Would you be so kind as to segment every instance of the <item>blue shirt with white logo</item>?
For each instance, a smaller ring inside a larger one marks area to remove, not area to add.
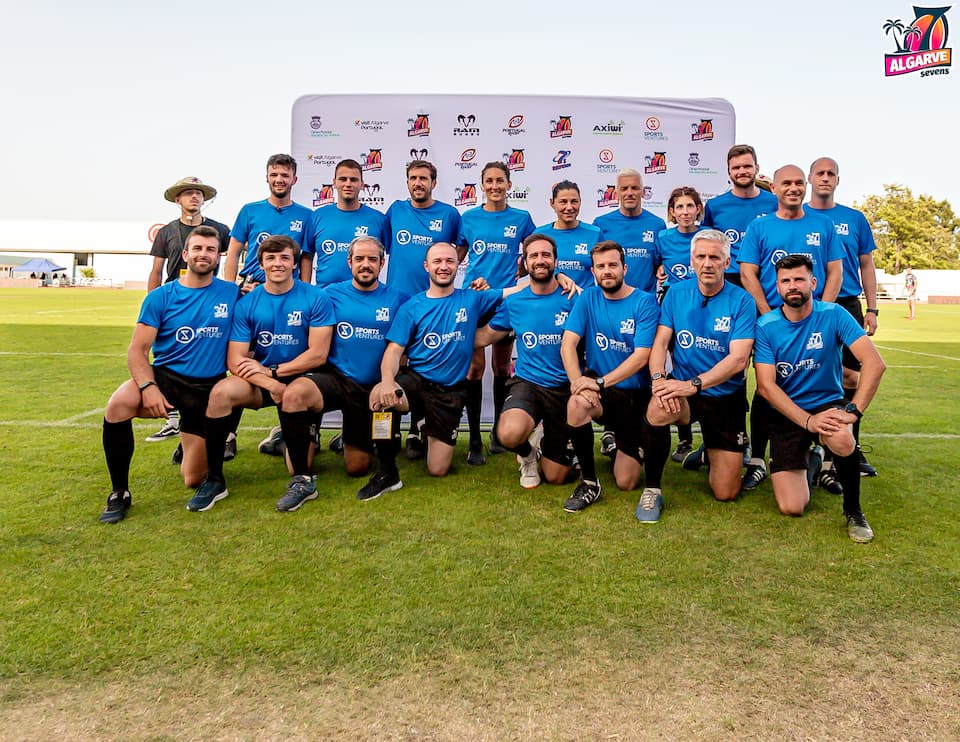
[[[478,321],[497,306],[503,296],[499,290],[480,291],[457,289],[448,297],[430,298],[424,292],[414,296],[402,306],[387,335],[387,340],[405,347],[410,367],[427,380],[440,385],[451,386],[464,380],[469,368]]]
[[[805,203],[804,208],[814,213],[825,216],[834,222],[837,236],[844,250],[843,265],[843,279],[838,298],[858,297],[863,289],[860,268],[860,257],[871,253],[877,249],[870,226],[863,213],[855,209],[838,204],[830,209],[816,209]]]
[[[847,311],[837,304],[814,301],[811,315],[798,322],[791,322],[783,314],[781,309],[776,309],[762,316],[757,322],[755,348],[755,363],[774,365],[777,384],[795,404],[808,411],[829,403],[843,400],[842,373],[842,347],[851,345],[866,334]]]
[[[336,329],[332,339],[328,361],[347,377],[362,385],[373,385],[380,379],[380,365],[387,342],[387,333],[399,310],[408,297],[392,288],[380,283],[373,291],[364,291],[356,288],[350,280],[330,285],[325,290],[333,305],[337,321]]]
[[[184,376],[201,379],[219,376],[226,371],[226,353],[234,309],[239,297],[239,289],[235,284],[215,278],[210,285],[202,288],[187,288],[177,280],[168,282],[148,293],[143,302],[137,322],[156,329],[157,333],[152,348],[154,365],[164,367]]]
[[[739,262],[759,266],[759,280],[770,308],[779,307],[783,302],[777,291],[775,264],[783,257],[790,254],[804,254],[813,262],[813,274],[818,282],[812,297],[818,300],[823,296],[826,279],[826,263],[843,259],[843,249],[836,235],[833,221],[819,214],[805,211],[803,218],[790,220],[780,218],[772,213],[751,222],[741,244]]]
[[[462,215],[459,237],[459,243],[467,247],[468,262],[464,283],[468,285],[477,278],[483,277],[492,289],[501,289],[515,285],[518,260],[521,255],[521,241],[534,231],[534,225],[528,212],[508,206],[504,211],[486,211],[481,207],[469,210]]]
[[[607,298],[600,287],[593,287],[583,292],[566,321],[564,329],[572,332],[584,339],[586,366],[600,377],[608,374],[630,357],[636,348],[651,348],[657,330],[659,318],[659,308],[652,294],[636,289],[622,299],[612,300]],[[616,386],[625,389],[635,389],[650,385],[649,367],[645,366],[639,373],[619,382]]]
[[[596,283],[591,270],[592,266],[590,251],[600,239],[600,230],[595,226],[580,222],[576,228],[569,230],[555,228],[552,223],[537,227],[534,232],[548,235],[555,240],[557,249],[557,263],[556,272],[567,276],[583,289],[591,287]]]
[[[646,292],[654,292],[656,288],[656,268],[660,261],[660,256],[657,235],[667,227],[661,218],[646,210],[635,216],[626,216],[618,210],[597,217],[593,224],[600,229],[602,240],[612,240],[624,247],[628,283]]]
[[[386,282],[396,289],[411,296],[429,288],[429,278],[423,264],[429,247],[436,242],[446,242],[456,246],[461,220],[459,212],[451,205],[436,200],[430,207],[422,209],[414,208],[408,200],[396,200],[387,211],[387,241],[385,245],[389,258]]]
[[[739,274],[739,256],[742,240],[750,223],[759,217],[777,212],[778,204],[777,198],[770,192],[760,189],[757,196],[750,198],[741,198],[728,191],[708,200],[705,204],[703,218],[700,225],[701,229],[716,229],[725,233],[730,240],[731,263],[725,272]]]
[[[238,302],[229,341],[250,344],[256,360],[266,366],[283,363],[292,360],[308,349],[309,329],[335,325],[335,317],[332,303],[323,290],[301,281],[294,281],[293,288],[282,294],[270,294],[262,284],[247,294]]]
[[[347,259],[348,246],[354,238],[364,236],[373,237],[386,244],[386,215],[362,203],[358,209],[349,211],[340,209],[336,204],[329,204],[313,212],[305,233],[303,251],[304,255],[316,255],[315,266],[315,281],[317,286],[323,287],[352,278]]]
[[[257,259],[258,246],[268,237],[274,235],[287,235],[302,247],[306,227],[313,212],[308,208],[296,203],[280,208],[275,207],[266,200],[247,204],[243,206],[230,233],[231,237],[246,245],[246,257],[239,275],[263,283],[265,279],[265,274]]]
[[[714,296],[704,297],[696,280],[675,284],[663,299],[659,324],[673,331],[670,347],[675,379],[687,380],[707,372],[730,354],[730,341],[754,339],[757,311],[755,302],[748,292],[726,281],[720,292]],[[744,387],[746,378],[742,371],[721,384],[702,390],[702,396],[712,397],[730,394]]]
[[[500,331],[513,330],[517,338],[517,355],[515,375],[529,382],[545,387],[557,387],[567,385],[569,381],[563,366],[560,350],[565,323],[576,301],[576,297],[567,297],[559,287],[551,294],[543,295],[534,294],[529,285],[520,291],[505,298],[488,325],[493,329]]]
[[[671,286],[690,278],[696,278],[691,265],[691,241],[695,233],[682,233],[676,227],[663,230],[658,235],[657,241],[661,261],[667,276],[666,284]]]

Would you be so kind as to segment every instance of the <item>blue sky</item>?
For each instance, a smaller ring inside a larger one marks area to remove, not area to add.
[[[960,62],[946,76],[883,78],[883,55],[895,47],[881,29],[886,18],[912,20],[912,4],[900,0],[871,3],[723,3],[519,2],[484,5],[437,1],[318,3],[174,2],[149,4],[94,1],[73,5],[42,0],[8,9],[0,38],[0,62],[4,68],[3,160],[7,176],[0,183],[0,219],[169,220],[175,211],[161,199],[164,188],[185,174],[196,174],[222,192],[207,212],[231,224],[241,204],[266,196],[262,167],[267,154],[290,149],[290,109],[300,95],[330,93],[483,93],[727,98],[737,110],[737,140],[756,146],[764,173],[791,161],[806,167],[817,155],[830,154],[840,161],[839,200],[849,203],[893,181],[949,201],[960,211],[960,149],[956,141],[960,111]],[[946,14],[956,35],[947,46],[960,46],[960,6]]]

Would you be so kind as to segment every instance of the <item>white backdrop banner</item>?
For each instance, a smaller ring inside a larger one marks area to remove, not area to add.
[[[428,159],[438,168],[438,184],[433,196],[464,211],[484,203],[479,174],[485,162],[505,161],[511,172],[510,205],[528,210],[538,226],[555,220],[548,202],[553,184],[564,179],[578,183],[582,197],[581,220],[588,221],[617,207],[616,171],[630,167],[642,173],[645,190],[644,207],[666,219],[666,202],[671,190],[682,185],[695,187],[705,199],[727,190],[726,154],[735,137],[735,113],[730,103],[718,98],[696,99],[443,95],[312,95],[299,98],[292,108],[292,153],[299,165],[295,201],[316,208],[336,201],[333,185],[334,166],[340,159],[353,158],[363,165],[365,185],[361,201],[384,212],[395,199],[406,199],[405,167],[413,159]]]

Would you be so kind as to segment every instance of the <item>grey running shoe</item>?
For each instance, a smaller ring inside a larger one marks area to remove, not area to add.
[[[874,539],[874,533],[861,510],[854,513],[846,513],[845,515],[848,535],[850,539],[858,543],[869,543]]]
[[[291,512],[296,510],[309,500],[316,499],[318,496],[315,483],[315,477],[306,475],[294,475],[290,481],[285,494],[281,497],[276,506],[278,511],[283,512]]]

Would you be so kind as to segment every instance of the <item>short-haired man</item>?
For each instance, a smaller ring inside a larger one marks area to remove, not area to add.
[[[641,522],[657,522],[662,505],[661,478],[670,447],[670,428],[648,426],[644,414],[650,399],[650,379],[647,365],[658,324],[659,312],[654,295],[626,284],[623,247],[613,241],[600,241],[591,251],[592,269],[598,285],[583,292],[566,321],[561,346],[563,365],[571,385],[567,413],[570,436],[581,470],[581,481],[563,507],[569,512],[581,511],[598,500],[602,494],[594,460],[593,419],[601,420],[615,435],[617,444],[613,470],[617,486],[624,491],[638,487],[642,467],[645,478],[645,486],[636,513]],[[582,368],[578,350],[581,340],[585,341],[586,369]]]
[[[215,278],[220,252],[220,236],[214,227],[200,225],[188,235],[182,252],[187,268],[185,274],[146,295],[126,358],[131,377],[116,390],[107,404],[103,425],[103,446],[112,485],[106,508],[100,516],[101,522],[116,523],[124,518],[132,503],[129,487],[129,470],[134,450],[133,417],[164,417],[173,406],[181,411],[180,435],[184,453],[180,469],[187,486],[195,487],[201,483],[208,469],[204,449],[204,413],[211,388],[224,377],[227,342],[238,291],[233,284]],[[221,458],[224,444],[220,441]],[[153,364],[149,361],[152,348]]]
[[[217,384],[211,392],[206,416],[208,475],[187,507],[192,511],[207,511],[228,494],[222,464],[223,444],[231,428],[234,409],[255,409],[280,404],[288,384],[304,373],[318,368],[326,362],[335,321],[332,305],[322,290],[293,278],[300,259],[300,245],[287,235],[273,235],[261,241],[256,259],[264,272],[264,283],[245,295],[237,305],[227,350],[227,365],[232,375]],[[313,487],[312,497],[317,497],[312,477],[307,484]]]
[[[176,280],[186,273],[187,267],[183,257],[186,240],[193,228],[200,225],[210,226],[218,232],[221,244],[220,253],[226,252],[229,242],[229,227],[202,215],[201,211],[204,205],[216,197],[216,189],[193,176],[187,176],[179,180],[163,192],[166,201],[178,204],[181,213],[179,218],[168,223],[158,231],[150,251],[153,261],[147,284],[147,291],[153,291],[163,283]],[[149,442],[161,441],[179,434],[179,411],[171,410],[162,428],[145,439]],[[175,459],[182,459],[182,449],[178,447]]]
[[[885,363],[860,325],[839,306],[813,300],[817,282],[809,256],[793,253],[778,260],[776,265],[777,289],[784,303],[780,309],[766,314],[757,323],[755,361],[758,389],[777,412],[770,424],[772,482],[777,505],[783,514],[801,516],[811,496],[806,472],[811,441],[833,451],[835,468],[843,489],[843,506],[849,538],[863,544],[871,541],[874,535],[861,510],[859,461],[852,429],[854,423],[861,418],[873,398],[885,369]],[[842,385],[842,349],[849,348],[861,365],[860,383],[852,401],[845,400]]]
[[[309,283],[313,278],[317,286],[325,287],[334,283],[351,280],[351,270],[347,256],[348,248],[354,239],[369,236],[382,244],[386,238],[386,215],[360,202],[360,195],[364,187],[362,166],[354,159],[344,159],[337,163],[334,174],[334,185],[337,195],[337,202],[322,207],[313,212],[306,230],[300,269],[301,279]]]
[[[834,195],[839,183],[839,166],[833,158],[822,157],[812,162],[808,178],[811,188],[810,200],[805,208],[828,217],[834,222],[838,239],[844,251],[842,281],[836,303],[845,308],[865,330],[868,336],[874,336],[878,326],[877,284],[875,267],[872,254],[876,246],[870,226],[862,212],[835,202]],[[845,398],[852,399],[859,380],[859,365],[850,351],[845,349],[843,356],[844,375],[843,382]],[[877,470],[865,458],[859,444],[860,421],[854,424],[854,436],[857,441],[861,475],[876,476]],[[828,491],[837,492],[839,485],[831,468],[825,467],[820,475],[820,482]],[[866,298],[865,314],[859,298],[862,292]]]
[[[375,236],[358,236],[347,247],[347,260],[353,279],[329,285],[325,291],[331,302],[337,319],[336,331],[333,335],[327,365],[291,381],[284,390],[280,418],[293,477],[286,493],[277,504],[278,511],[293,511],[316,494],[316,489],[310,471],[309,450],[312,439],[311,428],[318,413],[339,409],[343,415],[344,465],[349,476],[360,476],[368,471],[375,447],[390,446],[394,455],[381,455],[379,459],[394,462],[399,443],[399,428],[395,438],[375,442],[372,438],[372,418],[369,405],[370,390],[379,379],[379,369],[387,343],[386,335],[406,296],[379,282],[378,277],[384,261],[384,247]],[[358,494],[358,499],[366,500],[403,487],[395,463],[392,469],[378,471]]]
[[[756,152],[752,146],[744,144],[732,145],[727,154],[728,175],[731,186],[729,190],[710,199],[705,204],[700,228],[712,228],[725,232],[730,240],[731,262],[726,272],[725,280],[738,286],[742,286],[738,259],[741,242],[750,223],[760,217],[773,212],[778,208],[775,195],[757,186],[758,168]]]
[[[274,154],[267,160],[266,179],[270,192],[266,200],[246,204],[241,209],[233,227],[224,270],[226,280],[237,281],[240,254],[245,251],[245,260],[238,273],[243,279],[242,291],[246,292],[264,282],[264,271],[257,259],[259,246],[268,237],[274,235],[286,235],[294,241],[298,248],[302,247],[305,228],[313,212],[308,207],[295,203],[292,199],[292,189],[297,180],[297,164],[295,159],[287,154]]]
[[[487,326],[478,330],[476,342],[478,346],[497,342],[513,333],[519,338],[515,375],[507,384],[507,395],[497,426],[498,438],[507,449],[516,453],[520,469],[520,483],[525,489],[539,486],[538,455],[544,478],[551,484],[566,483],[571,470],[572,458],[568,450],[569,433],[566,423],[566,410],[570,395],[570,388],[560,352],[564,325],[578,295],[566,296],[555,275],[557,259],[556,245],[551,236],[537,233],[527,236],[522,243],[524,266],[531,282],[525,288],[506,297]],[[542,421],[542,436],[531,436]]]
[[[464,283],[474,288],[488,288],[499,290],[514,286],[517,278],[521,242],[536,229],[528,212],[508,205],[507,196],[512,186],[508,166],[499,160],[485,164],[481,173],[481,185],[486,198],[483,205],[462,214],[459,243],[465,246],[469,258]],[[467,413],[470,436],[468,462],[475,465],[485,463],[480,427],[482,400],[482,381],[486,364],[485,348],[477,348],[474,352],[467,378]],[[496,438],[496,427],[506,395],[506,388],[514,343],[511,334],[504,334],[492,347],[494,425],[490,442],[490,453],[500,453],[504,450]]]
[[[461,417],[466,399],[465,380],[473,350],[478,321],[497,307],[502,297],[501,292],[454,288],[459,259],[457,249],[449,243],[439,242],[428,248],[423,267],[428,274],[429,289],[415,295],[402,306],[387,335],[388,344],[381,364],[381,381],[371,390],[370,403],[372,411],[392,410],[405,413],[412,404],[420,402],[425,413],[423,432],[428,438],[426,458],[428,471],[432,476],[446,476],[451,466]],[[400,374],[400,360],[406,351],[409,366]],[[389,462],[381,462],[381,469],[390,468]]]
[[[773,192],[777,200],[777,211],[751,221],[742,240],[739,257],[742,286],[754,297],[760,316],[783,303],[778,292],[775,263],[786,254],[804,254],[810,257],[817,280],[814,299],[835,302],[842,282],[843,249],[837,237],[833,223],[826,217],[804,209],[803,203],[806,192],[806,176],[796,165],[785,165],[774,173]],[[743,489],[750,490],[760,484],[767,476],[763,458],[767,443],[766,424],[769,408],[762,396],[755,395],[751,413],[751,457],[742,481]]]
[[[731,501],[739,494],[743,453],[747,445],[746,424],[747,401],[745,372],[753,346],[756,317],[756,304],[744,290],[725,281],[724,274],[729,262],[729,239],[725,233],[712,229],[698,232],[691,240],[690,260],[697,280],[674,283],[662,302],[659,325],[649,361],[652,378],[652,398],[647,409],[647,419],[652,425],[686,424],[699,419],[710,469],[709,480],[715,499]],[[667,376],[667,357],[672,358],[673,372]]]

